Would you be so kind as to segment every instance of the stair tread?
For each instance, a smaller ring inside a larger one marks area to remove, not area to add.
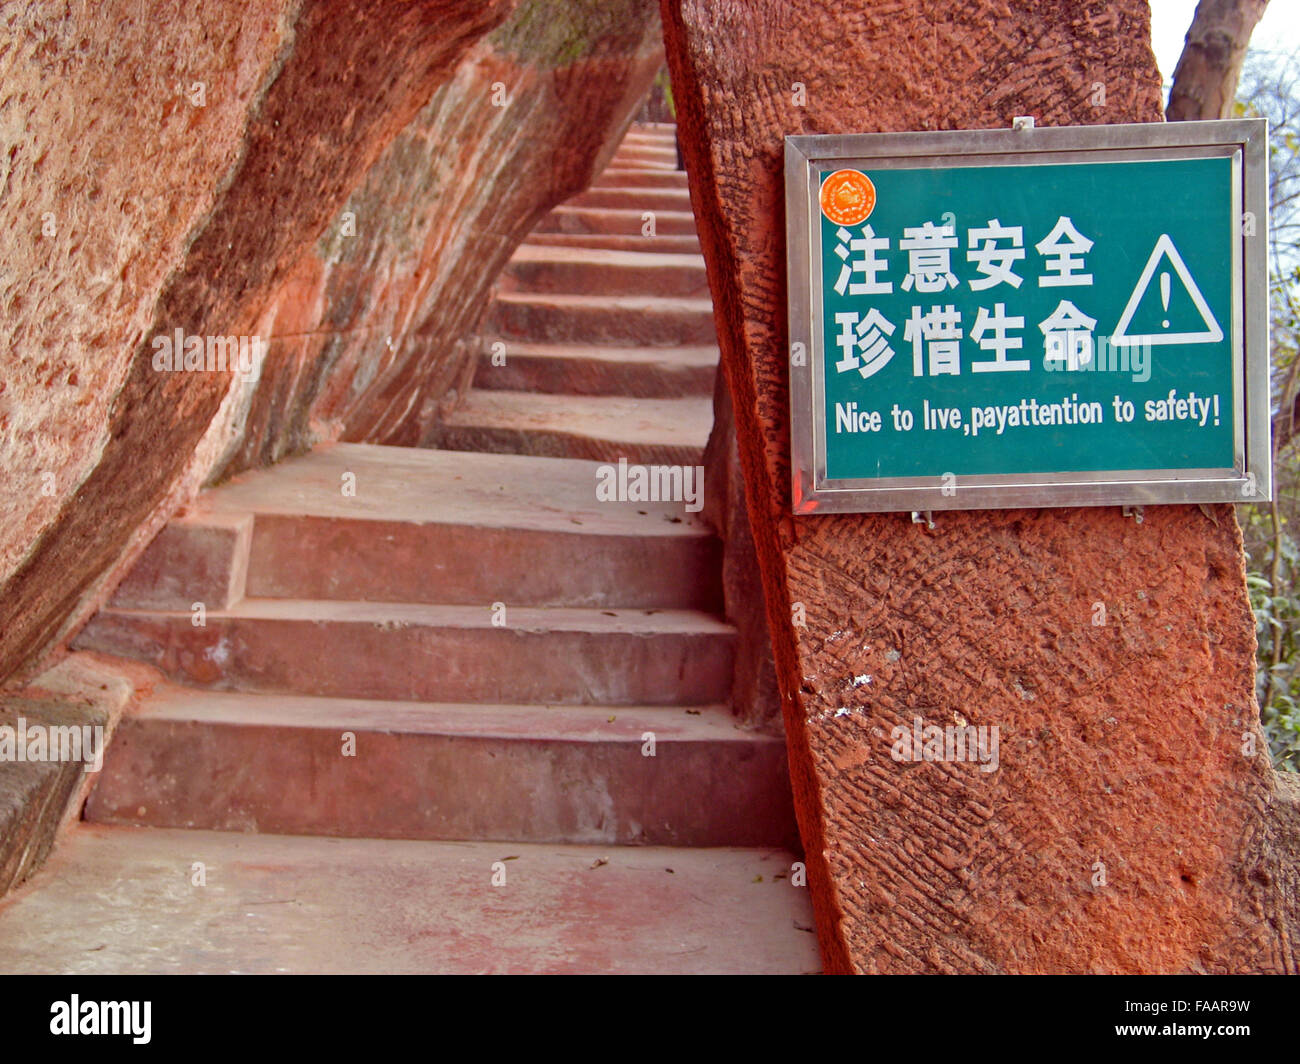
[[[634,220],[639,226],[643,210],[633,207],[615,207],[576,205],[570,202],[554,207],[550,213],[556,215],[582,214],[597,217],[601,216],[623,220]],[[695,218],[690,210],[661,209],[654,212],[658,221],[684,221],[688,219],[693,223]],[[644,189],[632,188],[630,189],[601,189],[605,191],[645,192]]]
[[[618,166],[611,164],[599,175],[599,179],[615,182],[621,178],[632,179],[647,177],[660,178],[665,174],[662,168],[641,166]],[[679,175],[681,187],[686,187],[688,177],[684,171],[669,171],[673,173]]]
[[[807,889],[792,889],[787,878],[794,856],[782,850],[348,839],[77,824],[35,879],[0,911],[0,970],[17,973],[457,973],[492,972],[801,973],[821,970]],[[205,862],[210,877],[207,889],[177,889],[177,854]],[[490,886],[494,863],[508,857],[505,886]]]
[[[525,243],[536,246],[558,246],[603,249],[632,250],[643,244],[647,247],[666,249],[698,249],[700,245],[697,237],[693,235],[663,235],[648,237],[632,234],[564,232],[543,232],[535,231],[526,238]]]
[[[493,629],[491,610],[482,606],[313,599],[245,598],[226,609],[206,611],[208,625],[224,620],[299,621],[334,623],[390,624],[399,627],[416,626],[473,630]],[[728,635],[734,631],[729,624],[704,611],[673,609],[613,609],[586,607],[507,607],[508,624],[500,628],[507,633],[584,632],[603,634],[665,634]],[[152,617],[190,620],[191,614],[185,610],[107,608],[100,612],[102,617]]]
[[[630,347],[606,345],[588,345],[572,343],[552,343],[510,340],[507,345],[507,358],[523,357],[617,363],[656,363],[689,366],[713,367],[717,365],[720,355],[717,345],[695,345],[672,347]],[[485,343],[485,350],[490,352],[493,340],[489,338]]]
[[[689,187],[681,187],[649,188],[637,185],[604,185],[599,187],[599,192],[603,194],[616,193],[623,193],[630,197],[647,196],[657,196],[679,201],[689,205]],[[594,189],[590,187],[576,195],[572,200],[576,200]],[[653,169],[653,167],[638,167],[635,169]],[[634,169],[621,167],[619,169]],[[671,170],[667,172],[682,172]],[[689,213],[689,206],[685,210]]]
[[[661,214],[689,215],[694,229],[694,218],[691,212],[689,188],[634,186],[619,186],[593,185],[565,204],[573,209],[599,209],[633,211],[639,215],[646,212],[655,214],[657,224],[662,224]]]
[[[670,149],[660,158],[647,158],[641,153],[632,154],[626,153],[620,153],[612,158],[611,163],[618,164],[620,168],[629,167],[633,164],[638,168],[655,169],[662,173],[682,173],[677,169],[675,152]],[[590,187],[600,187],[595,185]]]
[[[578,249],[555,245],[525,244],[520,245],[510,260],[513,263],[588,263],[611,267],[663,268],[667,269],[678,268],[703,269],[705,264],[702,254],[696,253],[681,253],[608,249]]]
[[[529,704],[519,705],[423,702],[218,691],[162,683],[131,715],[136,721],[194,722],[214,725],[346,729],[414,734],[579,742],[642,742],[645,730],[654,731],[657,742],[689,741],[781,743],[781,739],[739,729],[725,705],[671,706]]]
[[[712,399],[703,397],[649,399],[597,396],[580,396],[485,390],[471,390],[460,404],[444,421],[450,427],[484,427],[588,436],[617,442],[656,443],[703,448],[707,443],[713,419]]]
[[[497,295],[497,301],[502,303],[551,305],[560,308],[611,308],[629,312],[648,311],[663,313],[676,312],[705,314],[711,318],[713,310],[712,300],[707,297],[685,297],[667,296],[513,292],[502,292]]]
[[[599,463],[580,459],[539,457],[339,443],[323,447],[270,468],[246,474],[201,496],[193,512],[245,512],[330,518],[451,524],[597,535],[708,537],[713,531],[679,502],[620,503],[596,501],[594,490]],[[343,496],[340,489],[343,473],[355,473],[358,486],[356,496]]]

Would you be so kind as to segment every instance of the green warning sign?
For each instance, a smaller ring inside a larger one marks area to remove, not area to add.
[[[790,138],[787,143],[787,197],[790,250],[792,443],[795,512],[1264,499],[1268,495],[1267,344],[1262,122],[1228,122],[969,133]]]

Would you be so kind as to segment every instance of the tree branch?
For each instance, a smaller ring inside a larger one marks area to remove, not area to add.
[[[1231,116],[1238,82],[1251,34],[1265,11],[1268,0],[1200,0],[1185,40],[1185,45],[1174,75],[1166,116],[1170,121],[1187,120],[1223,119]]]

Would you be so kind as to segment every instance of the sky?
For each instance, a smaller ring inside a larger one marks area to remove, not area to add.
[[[1151,0],[1153,46],[1167,91],[1184,44],[1184,39],[1196,8],[1196,0]],[[1252,45],[1289,50],[1300,48],[1300,4],[1295,0],[1271,0],[1262,19],[1252,35]]]

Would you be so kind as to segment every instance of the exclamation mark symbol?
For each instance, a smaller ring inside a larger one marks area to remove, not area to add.
[[[1160,280],[1162,302],[1164,310],[1167,314],[1168,310],[1170,295],[1170,274],[1166,271],[1161,273]],[[1167,318],[1162,321],[1162,327],[1167,329],[1171,323]]]

